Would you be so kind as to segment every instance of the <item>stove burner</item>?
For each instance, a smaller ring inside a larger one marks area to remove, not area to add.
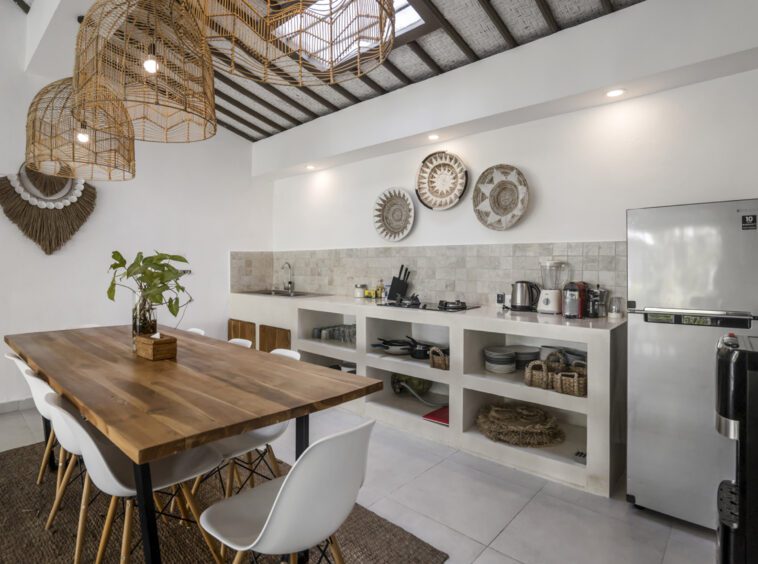
[[[438,309],[441,311],[462,311],[468,309],[466,302],[463,302],[459,300],[453,301],[440,300],[438,304]]]

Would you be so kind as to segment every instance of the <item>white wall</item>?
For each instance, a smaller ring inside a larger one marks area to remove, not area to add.
[[[137,179],[123,183],[92,183],[98,188],[97,207],[87,223],[62,250],[48,257],[0,212],[0,334],[63,328],[86,324],[128,324],[130,302],[124,294],[115,305],[105,297],[111,251],[119,248],[127,257],[142,249],[186,253],[194,273],[185,280],[196,301],[188,308],[182,327],[201,326],[217,337],[224,337],[229,295],[229,251],[239,249],[262,250],[271,249],[271,188],[260,184],[253,189],[250,174],[250,144],[220,128],[216,137],[206,142],[175,145],[137,143]],[[25,117],[29,102],[39,88],[53,79],[28,76],[22,72],[24,15],[12,2],[0,2],[0,139],[0,175],[15,172],[23,161]],[[28,391],[10,362],[0,361],[0,403],[27,397]],[[165,309],[159,313],[159,321],[169,324],[175,321]]]
[[[613,104],[456,139],[277,181],[275,195],[274,250],[315,249],[387,245],[374,231],[371,210],[375,198],[384,189],[397,186],[413,191],[416,173],[424,155],[442,148],[458,154],[468,166],[471,184],[462,202],[450,211],[432,212],[417,204],[417,222],[412,234],[400,244],[419,245],[568,241],[619,240],[625,238],[625,212],[627,208],[758,196],[754,159],[758,149],[758,113],[754,96],[758,88],[758,71],[753,71]],[[506,232],[494,232],[479,224],[472,210],[471,195],[476,178],[485,168],[499,162],[515,165],[523,171],[530,185],[530,210],[518,225]]]

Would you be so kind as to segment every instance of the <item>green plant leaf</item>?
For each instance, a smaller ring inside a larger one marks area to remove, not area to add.
[[[112,259],[115,261],[111,267],[112,268],[121,268],[126,266],[126,261],[122,254],[118,251],[112,251]]]
[[[139,252],[136,256],[134,260],[129,266],[126,271],[126,277],[130,278],[134,276],[140,269],[142,264],[143,258],[143,253]]]
[[[179,262],[183,263],[188,264],[188,262],[186,258],[180,255],[168,255],[169,259],[175,262]]]
[[[170,313],[175,317],[178,315],[179,309],[179,302],[178,298],[170,298],[168,301],[167,306]]]
[[[112,279],[110,284],[107,290],[107,297],[112,301],[116,300],[115,299],[116,284],[115,275]]]

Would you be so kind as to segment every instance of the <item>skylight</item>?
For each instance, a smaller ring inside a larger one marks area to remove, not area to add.
[[[289,20],[275,29],[276,35],[294,48],[303,50],[305,58],[312,64],[324,70],[328,69],[328,61],[332,60],[337,65],[355,58],[359,51],[364,53],[376,47],[381,32],[377,18],[358,15],[351,10],[339,11],[340,7],[350,0],[316,0],[299,16],[295,16],[301,19],[298,27],[302,27],[304,22],[312,32],[292,34],[293,21]],[[421,17],[407,0],[394,0],[395,20],[395,39],[424,23]],[[320,33],[318,28],[323,25],[323,15],[329,13],[330,5],[333,11],[338,12],[337,18],[345,21],[344,29],[350,29],[350,33],[335,37],[331,43],[322,39],[326,34]]]

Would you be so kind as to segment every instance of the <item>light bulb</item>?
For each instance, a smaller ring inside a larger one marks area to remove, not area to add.
[[[626,91],[623,89],[611,89],[613,90],[609,90],[606,94],[607,97],[612,98],[618,97],[623,95]]]
[[[79,131],[76,136],[78,142],[83,143],[88,143],[90,140],[90,135],[85,131]]]
[[[439,139],[439,135],[435,134],[431,134],[427,136],[430,141],[435,141]]]
[[[143,67],[146,72],[150,74],[154,74],[158,72],[159,67],[158,63],[154,55],[149,54],[143,63]]]

